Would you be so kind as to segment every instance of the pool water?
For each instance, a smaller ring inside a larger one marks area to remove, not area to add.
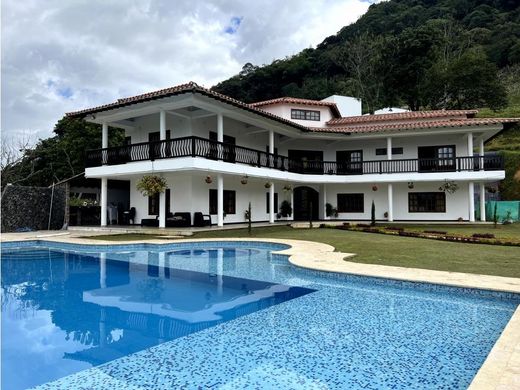
[[[270,253],[285,246],[265,243],[219,243],[82,247],[59,244],[24,243],[22,248],[10,243],[2,247],[2,388],[19,389],[40,385],[44,388],[76,388],[80,385],[95,388],[220,388],[385,389],[467,388],[520,301],[518,295],[316,272],[297,268],[289,264],[286,257]]]

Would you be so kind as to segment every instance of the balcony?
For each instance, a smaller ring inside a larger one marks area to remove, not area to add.
[[[273,154],[228,143],[219,142],[199,137],[192,136],[159,141],[142,143],[87,151],[86,167],[98,167],[104,165],[115,165],[133,162],[186,157],[195,157],[231,163],[245,164],[254,167],[267,168],[304,174],[325,175],[353,175],[394,173],[478,171],[482,169],[488,171],[504,170],[503,158],[498,155],[480,157],[476,156],[446,158],[382,160],[353,162],[294,160],[284,156]]]

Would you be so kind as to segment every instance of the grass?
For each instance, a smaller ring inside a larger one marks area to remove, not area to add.
[[[443,225],[431,224],[433,225],[419,224],[393,224],[390,226],[402,227],[409,231],[425,232],[425,230],[436,231],[445,231],[449,234],[454,234],[459,235],[470,236],[475,233],[489,233],[494,234],[497,239],[520,242],[520,223],[507,225],[497,224],[496,228],[492,225],[484,225],[480,224],[470,225],[465,224],[457,225],[453,224]]]
[[[244,237],[290,239],[296,239],[321,242],[333,245],[338,251],[358,254],[351,261],[363,263],[408,267],[457,272],[515,277],[520,277],[520,248],[502,246],[445,242],[406,237],[392,236],[332,229],[295,229],[285,226],[275,226],[253,228],[252,236],[248,234],[247,229],[225,230],[216,230],[196,233],[192,238],[237,238]],[[455,231],[462,234],[490,232],[497,236],[517,239],[520,234],[520,223],[511,225],[501,225],[495,230],[492,225],[405,225],[411,229]],[[103,239],[113,241],[153,239],[159,237],[154,235],[131,234],[101,236],[89,237],[93,239]]]

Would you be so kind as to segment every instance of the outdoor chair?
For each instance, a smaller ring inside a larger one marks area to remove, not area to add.
[[[194,226],[197,227],[211,226],[212,224],[211,215],[206,214],[202,214],[202,212],[195,212],[194,215]]]

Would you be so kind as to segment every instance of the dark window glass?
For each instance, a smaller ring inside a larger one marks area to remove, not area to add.
[[[352,213],[357,212],[364,212],[364,193],[353,193],[351,194],[337,194],[337,208],[338,212]]]
[[[295,109],[291,109],[291,119],[305,120],[320,121],[320,112],[318,111],[309,110]]]
[[[403,148],[401,147],[395,147],[397,148],[392,148],[392,155],[402,155],[403,153]],[[387,153],[387,149],[385,148],[377,148],[376,151],[376,155],[386,155]]]
[[[446,212],[446,194],[443,192],[413,192],[408,194],[409,208],[409,212]]]
[[[267,192],[266,195],[266,213],[270,214],[270,207],[269,196],[269,192]],[[276,213],[278,208],[278,193],[275,193],[274,196],[274,200],[275,208],[274,212]]]
[[[160,195],[158,194],[154,194],[156,195],[150,196],[148,198],[148,214],[151,215],[159,215],[159,199]]]
[[[236,214],[236,191],[223,190],[223,198],[224,214]],[[209,214],[218,214],[218,191],[215,189],[209,189]]]
[[[156,194],[153,196],[148,197],[148,214],[151,215],[159,215],[159,209],[160,195]],[[166,215],[171,212],[170,193],[171,195],[170,189],[166,189],[165,193],[166,199]]]
[[[352,151],[336,151],[337,170],[338,174],[358,174],[363,172],[363,150],[354,150]]]

